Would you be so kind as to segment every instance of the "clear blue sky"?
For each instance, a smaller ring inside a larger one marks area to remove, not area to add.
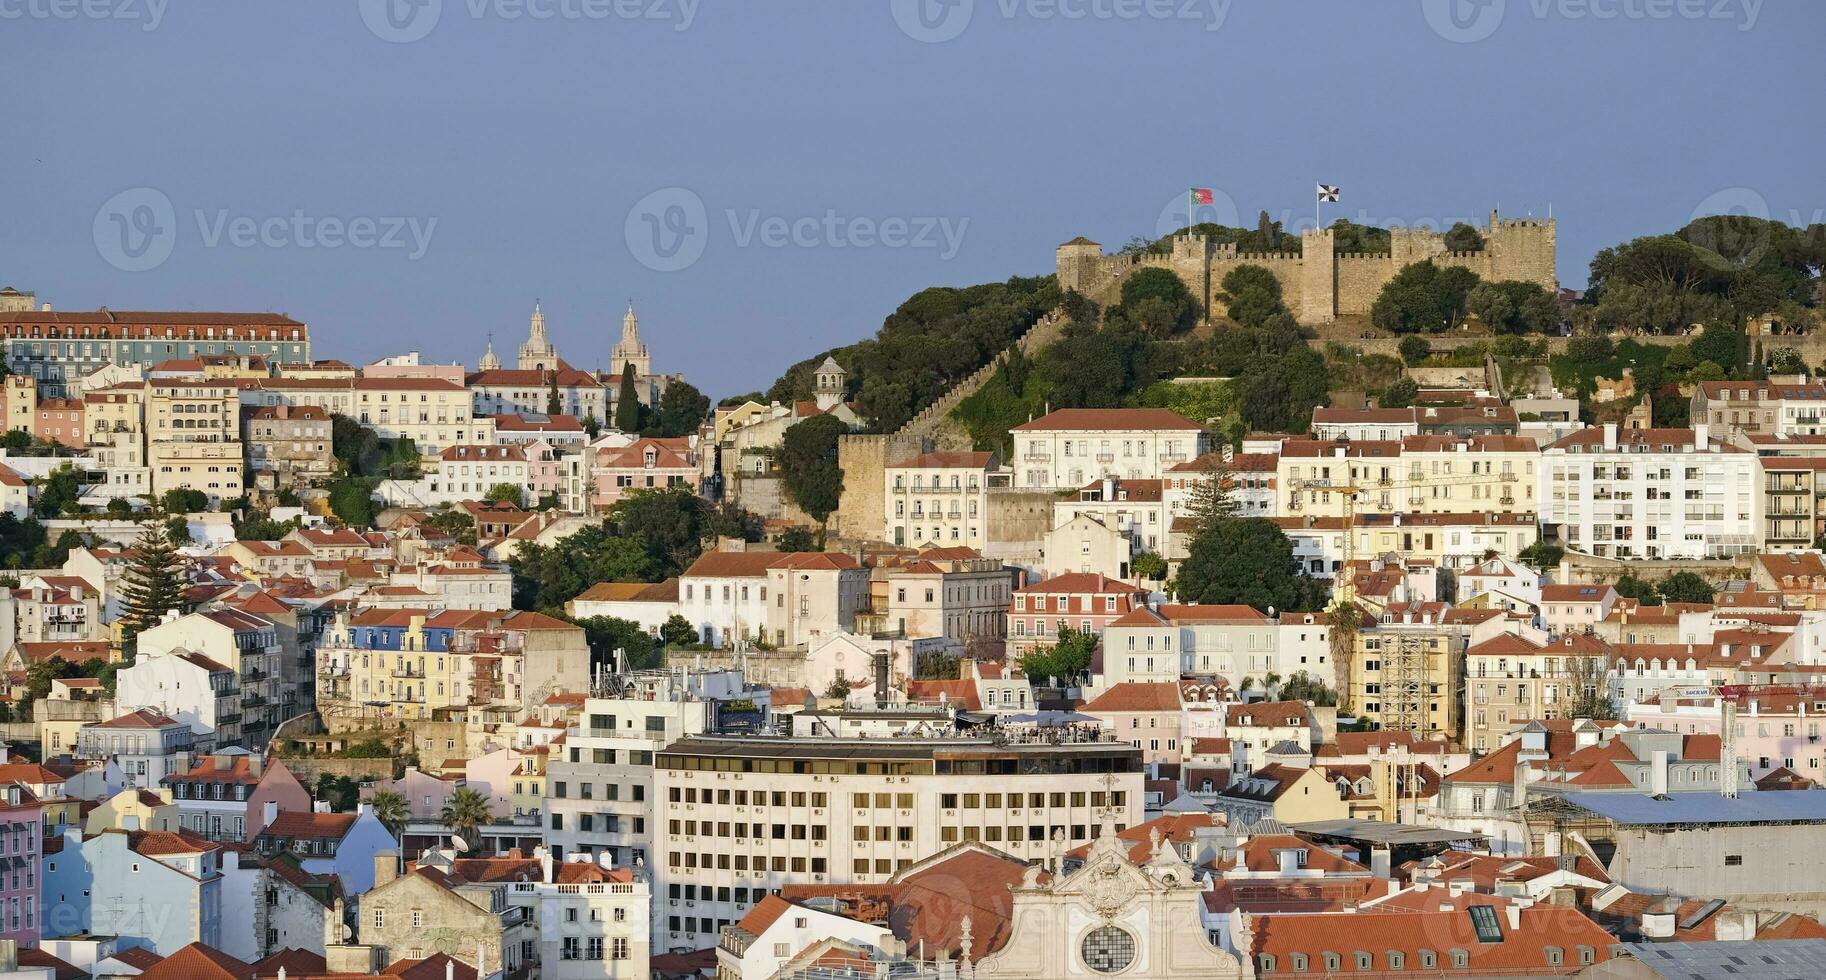
[[[1403,222],[1553,212],[1560,222],[1560,276],[1578,286],[1594,248],[1683,224],[1704,200],[1818,221],[1826,203],[1826,97],[1818,56],[1826,5],[1810,0],[1488,0],[1401,0],[1312,3],[1212,0],[932,0],[921,21],[915,0],[646,0],[559,0],[399,0],[390,21],[384,0],[96,0],[119,17],[88,19],[64,0],[0,0],[0,94],[8,146],[0,156],[0,279],[63,308],[275,310],[309,322],[319,355],[357,361],[408,349],[473,363],[490,331],[509,360],[538,297],[557,345],[574,364],[605,367],[627,298],[636,300],[658,370],[683,370],[713,397],[767,385],[789,362],[869,334],[914,289],[1051,271],[1053,246],[1082,233],[1113,247],[1156,226],[1189,185],[1216,187],[1249,224],[1259,209],[1310,223],[1315,180],[1341,185],[1344,199],[1325,216]],[[160,253],[117,237],[167,231],[142,191],[110,216],[105,202],[140,187],[171,201],[170,253],[146,272],[119,268]],[[293,216],[373,220],[387,247],[359,247],[289,225]],[[387,219],[436,220],[419,255],[408,227],[389,237]],[[286,226],[237,240],[234,226],[276,217]],[[814,226],[771,238],[767,224],[810,217]],[[680,227],[696,235],[701,254],[669,247]]]

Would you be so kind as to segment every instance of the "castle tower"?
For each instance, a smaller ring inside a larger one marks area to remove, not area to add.
[[[645,378],[650,374],[650,360],[647,347],[640,339],[638,321],[631,300],[624,318],[620,340],[613,348],[611,356],[611,369],[619,374],[629,363],[633,365],[636,377]]]
[[[540,305],[536,302],[530,325],[529,339],[518,350],[517,367],[522,370],[555,370],[558,366],[558,354],[555,348],[547,339],[543,314]]]
[[[489,336],[486,350],[478,364],[478,370],[484,372],[501,370],[501,362],[492,348],[492,332]]]
[[[1320,229],[1307,229],[1302,231],[1302,255],[1298,274],[1299,292],[1296,319],[1303,324],[1329,323],[1335,319],[1336,303],[1336,262],[1334,233],[1330,228]]]
[[[815,401],[820,411],[825,412],[844,402],[846,394],[845,383],[846,372],[828,355],[824,362],[816,369],[814,391]]]

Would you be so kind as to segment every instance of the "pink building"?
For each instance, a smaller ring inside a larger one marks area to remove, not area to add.
[[[1678,696],[1684,692],[1669,692],[1660,697],[1633,704],[1627,708],[1627,719],[1633,726],[1689,734],[1723,735],[1726,704],[1734,705],[1734,752],[1740,761],[1748,764],[1752,780],[1760,780],[1779,769],[1788,769],[1818,786],[1826,780],[1826,694],[1826,686],[1798,685],[1740,685],[1712,693]]]
[[[672,438],[641,438],[624,447],[597,449],[591,472],[593,491],[591,503],[594,510],[604,511],[631,490],[687,487],[696,490],[701,476],[698,460],[689,436]]]
[[[14,940],[22,947],[37,947],[40,937],[40,886],[39,882],[41,843],[43,837],[42,806],[37,796],[23,783],[16,781],[0,782],[0,844],[16,861],[15,867],[25,869],[0,876],[0,940]]]
[[[1182,702],[1180,685],[1175,682],[1127,682],[1114,685],[1080,707],[1080,711],[1095,718],[1119,741],[1125,741],[1141,750],[1143,763],[1179,764],[1182,758],[1181,741]]]
[[[409,820],[414,821],[435,821],[441,819],[442,810],[455,790],[466,784],[461,774],[441,776],[423,772],[415,766],[408,766],[401,778],[364,784],[361,793],[363,802],[370,801],[375,791],[388,790],[398,793],[406,800]]]
[[[1144,604],[1148,594],[1147,590],[1098,573],[1076,572],[1061,575],[1016,590],[1009,608],[1007,638],[1010,655],[1019,656],[1037,647],[1056,642],[1060,624],[1101,634],[1106,625]]]
[[[82,449],[87,444],[84,423],[86,413],[84,400],[45,399],[40,401],[34,414],[32,435],[40,440],[58,443],[71,448]]]

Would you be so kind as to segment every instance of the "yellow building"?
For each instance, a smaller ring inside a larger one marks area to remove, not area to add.
[[[1293,439],[1283,443],[1275,480],[1279,514],[1286,516],[1343,517],[1342,487],[1355,486],[1360,492],[1355,506],[1358,514],[1532,513],[1536,509],[1535,474],[1540,452],[1532,440],[1514,436],[1444,436],[1420,435],[1397,440],[1341,441]]]
[[[243,494],[243,452],[240,437],[240,402],[237,387],[232,381],[191,378],[160,378],[147,382],[145,425],[148,438],[147,456],[152,494],[161,495],[174,488],[199,490],[216,500],[236,498]]]
[[[1359,717],[1370,720],[1377,729],[1411,731],[1421,738],[1446,739],[1458,736],[1465,639],[1462,628],[1444,622],[1445,603],[1393,603],[1357,634],[1350,671],[1348,701]]]
[[[1607,643],[1592,635],[1575,633],[1541,642],[1515,634],[1502,634],[1471,647],[1466,651],[1465,682],[1467,704],[1463,745],[1479,753],[1498,749],[1517,722],[1558,718],[1582,694],[1581,687],[1604,686],[1605,663],[1610,651]]]
[[[177,832],[181,828],[179,808],[172,799],[170,789],[154,790],[127,788],[102,801],[85,816],[83,823],[84,836],[93,836],[111,829],[135,829],[149,831]],[[128,828],[129,821],[133,821],[133,828]]]

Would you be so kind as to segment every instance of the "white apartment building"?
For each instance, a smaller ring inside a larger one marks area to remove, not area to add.
[[[1130,543],[1130,554],[1122,556],[1124,560],[1139,552],[1166,553],[1171,526],[1170,510],[1164,499],[1164,488],[1169,481],[1161,479],[1121,479],[1105,477],[1077,490],[1075,497],[1057,500],[1053,506],[1053,526],[1056,530],[1080,515],[1089,516],[1105,527],[1127,537]],[[1069,558],[1060,560],[1049,551],[1049,569],[1069,564]],[[1094,568],[1090,570],[1116,574],[1112,568]]]
[[[878,884],[903,868],[959,841],[979,840],[1024,860],[1046,860],[1094,839],[1105,821],[1123,829],[1144,819],[1140,751],[1128,744],[1106,741],[1007,743],[965,738],[770,738],[703,736],[681,740],[661,750],[656,773],[654,881],[660,908],[654,919],[654,950],[693,950],[715,943],[722,927],[736,923],[749,908],[785,883]]]
[[[577,724],[554,750],[547,764],[543,805],[546,843],[554,860],[565,861],[580,855],[630,868],[640,861],[652,866],[654,754],[675,740],[713,729],[716,701],[698,695],[669,672],[661,672],[664,682],[644,689],[620,688],[623,696],[587,698]]]
[[[521,488],[522,499],[518,503],[525,503],[530,479],[530,464],[524,447],[516,445],[459,445],[446,447],[438,455],[435,471],[425,475],[426,502],[435,505],[482,499],[497,485],[506,484]]]
[[[1707,424],[1688,429],[1620,429],[1613,423],[1571,434],[1543,449],[1538,497],[1543,536],[1573,550],[1609,558],[1690,559],[1725,558],[1758,549],[1763,501],[1760,461],[1753,452],[1712,438]]]
[[[888,521],[888,539],[898,546],[922,547],[926,545],[980,548],[984,545],[989,474],[998,467],[992,452],[927,452],[891,464],[884,468]]]
[[[856,614],[868,608],[869,573],[854,557],[840,553],[714,552],[703,554],[680,578],[679,613],[692,623],[706,644],[724,647],[759,637],[778,646],[795,645],[821,635],[852,629]]]
[[[1277,621],[1247,605],[1162,605],[1156,608],[1141,607],[1104,627],[1103,673],[1096,682],[1097,691],[1125,682],[1177,682],[1185,674],[1220,675],[1239,685],[1244,677],[1262,678],[1276,671]]]
[[[508,885],[507,903],[524,909],[527,920],[534,924],[533,950],[521,949],[522,962],[538,962],[540,977],[555,980],[647,980],[649,973],[651,896],[649,883],[629,868],[601,865],[584,856],[580,859],[557,863],[549,852],[539,852],[541,871],[538,881],[515,880]]]
[[[1167,409],[1126,408],[1118,409],[1062,409],[1012,429],[1014,488],[1075,489],[1106,476],[1128,479],[1162,479],[1172,468],[1203,455],[1210,447],[1210,436],[1201,426]]]

